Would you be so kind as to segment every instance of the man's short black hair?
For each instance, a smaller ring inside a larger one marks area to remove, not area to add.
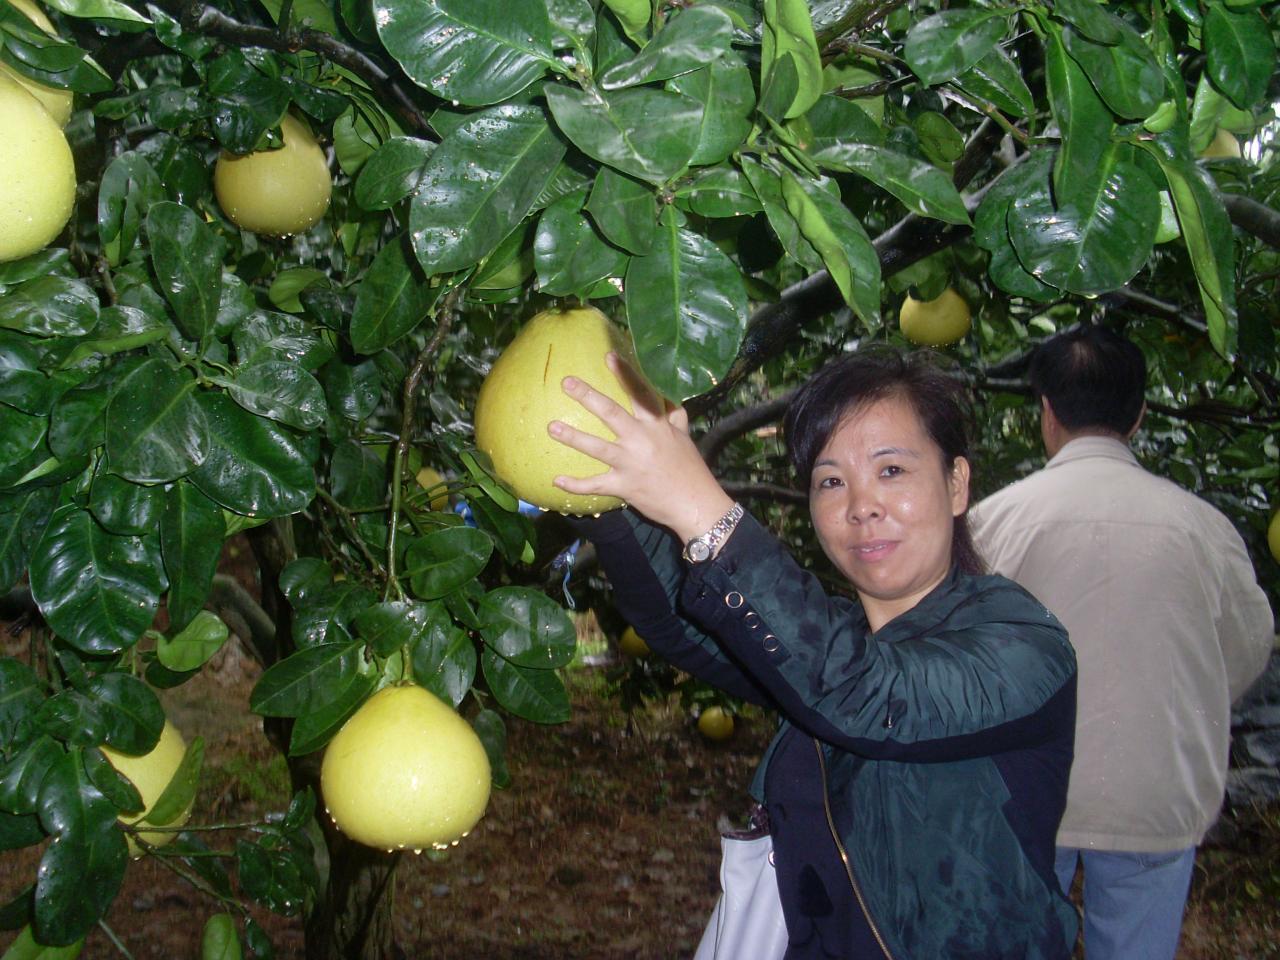
[[[1067,331],[1047,339],[1036,348],[1030,360],[1029,377],[1031,386],[1037,398],[1047,398],[1058,421],[1069,430],[1101,429],[1123,436],[1127,435],[1137,422],[1143,407],[1146,375],[1145,359],[1140,349],[1124,336],[1106,327],[1088,325]]]

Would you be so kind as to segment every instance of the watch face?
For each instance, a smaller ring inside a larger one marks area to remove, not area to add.
[[[691,561],[696,562],[702,562],[709,558],[710,554],[710,546],[704,541],[699,539],[691,542],[687,548],[687,553]]]

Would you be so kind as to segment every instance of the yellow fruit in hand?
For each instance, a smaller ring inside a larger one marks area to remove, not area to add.
[[[1218,127],[1213,138],[1199,156],[1203,159],[1216,159],[1239,158],[1243,155],[1238,138],[1226,130]]]
[[[72,213],[76,190],[75,168],[71,151],[63,132],[46,111],[26,89],[6,75],[0,75],[0,262],[22,258],[47,246],[61,231]]]
[[[697,728],[703,736],[712,741],[723,741],[730,737],[734,730],[734,720],[733,715],[717,705],[712,705],[703,710],[698,719]]]
[[[73,96],[72,91],[46,86],[21,74],[6,64],[0,62],[0,74],[6,75],[19,83],[42,105],[59,127],[65,126],[71,116]],[[54,25],[39,7],[31,0],[8,0],[11,4],[24,14],[38,27],[50,36],[57,36]]]
[[[416,474],[416,482],[425,490],[434,491],[430,503],[430,509],[434,511],[443,511],[448,509],[449,503],[449,495],[447,490],[443,485],[446,481],[438,471],[429,466],[423,466]]]
[[[307,230],[322,218],[328,208],[332,189],[332,180],[324,153],[308,128],[293,116],[286,114],[281,121],[282,147],[274,150],[263,150],[243,155],[235,155],[225,151],[220,155],[215,168],[214,185],[218,203],[228,218],[244,229],[265,235],[286,236]]]
[[[167,719],[155,748],[146,754],[137,756],[120,753],[106,746],[100,748],[113,767],[131,781],[140,794],[145,808],[141,814],[123,815],[117,819],[126,824],[150,823],[146,818],[178,770],[186,752],[186,745],[181,735]],[[141,831],[138,836],[151,846],[162,846],[172,841],[177,834],[175,830]],[[170,823],[155,825],[169,827],[179,827],[186,823],[191,813],[191,803]],[[141,857],[142,851],[131,836],[127,836],[129,854],[134,858]]]
[[[1273,515],[1268,527],[1268,543],[1272,556],[1280,564],[1280,510],[1277,510]]]
[[[949,288],[934,300],[920,301],[908,295],[900,309],[899,319],[902,332],[910,341],[925,346],[943,346],[956,342],[971,330],[971,312],[968,304],[954,289]]]
[[[321,766],[321,788],[327,810],[337,827],[347,836],[363,844],[384,850],[442,848],[465,836],[484,814],[490,793],[491,771],[484,747],[470,725],[447,704],[420,686],[404,684],[383,688],[358,709],[328,745]]]
[[[555,476],[588,477],[604,472],[606,465],[553,439],[546,430],[550,421],[557,419],[581,430],[611,439],[615,437],[596,417],[562,391],[562,378],[573,374],[631,411],[632,404],[623,386],[605,364],[605,355],[612,350],[634,363],[631,346],[625,332],[593,307],[562,310],[553,308],[536,315],[501,354],[482,385],[475,408],[476,445],[492,459],[495,472],[520,498],[544,509],[575,515],[597,514],[623,505],[614,497],[571,494],[553,485]]]
[[[637,633],[633,627],[629,626],[623,631],[619,639],[619,648],[623,654],[638,658],[647,656],[652,652],[644,639]]]

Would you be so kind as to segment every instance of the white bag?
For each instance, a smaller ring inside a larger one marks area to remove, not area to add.
[[[781,960],[787,948],[788,940],[772,859],[772,838],[767,834],[746,840],[722,835],[721,897],[716,904],[693,960]]]

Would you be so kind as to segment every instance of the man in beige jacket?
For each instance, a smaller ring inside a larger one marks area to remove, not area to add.
[[[1044,468],[984,500],[968,514],[976,543],[992,569],[1024,585],[1064,623],[1078,654],[1079,678],[1075,752],[1066,809],[1057,837],[1059,882],[1069,890],[1079,864],[1084,867],[1084,935],[1087,960],[1168,960],[1175,955],[1196,847],[1217,816],[1223,796],[1229,749],[1230,705],[1262,671],[1273,643],[1275,622],[1240,536],[1222,513],[1201,499],[1140,467],[1128,444],[1144,414],[1145,360],[1137,346],[1106,328],[1086,327],[1053,337],[1034,351],[1030,382],[1041,405],[1042,434],[1049,460]]]

